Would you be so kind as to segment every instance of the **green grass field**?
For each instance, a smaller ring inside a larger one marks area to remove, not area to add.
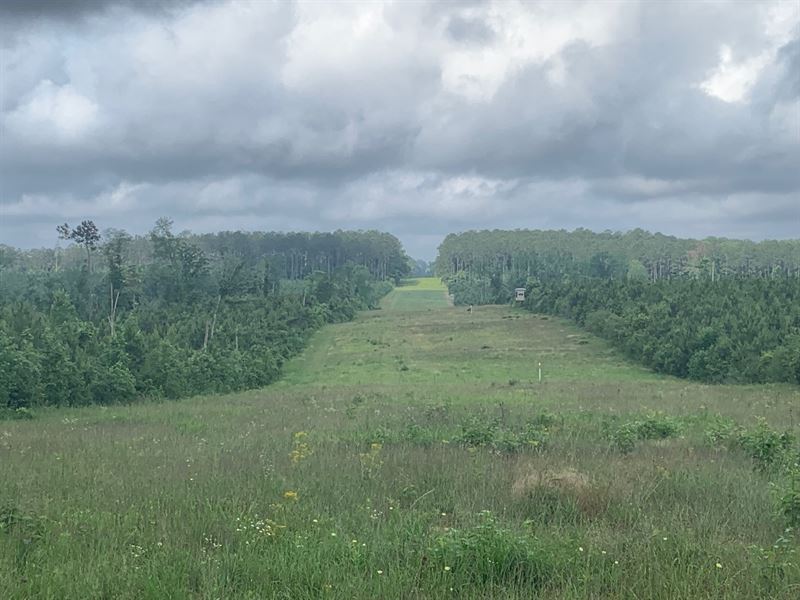
[[[472,312],[448,305],[446,291],[436,280],[424,279],[396,288],[377,309],[352,322],[324,327],[288,366],[281,381],[263,390],[175,402],[43,411],[33,421],[0,421],[0,599],[173,598],[797,598],[800,590],[795,540],[777,506],[778,472],[723,439],[737,424],[750,432],[797,429],[800,390],[786,386],[706,386],[657,375],[628,362],[606,344],[563,321],[507,307],[478,307]]]
[[[394,311],[411,311],[428,310],[445,307],[450,305],[448,298],[447,289],[438,279],[430,277],[409,280],[397,287],[394,292],[388,295],[381,304],[383,309]]]

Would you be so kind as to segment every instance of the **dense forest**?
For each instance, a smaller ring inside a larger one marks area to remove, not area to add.
[[[739,277],[712,282],[687,279],[655,282],[589,278],[578,280],[553,281],[529,286],[525,306],[535,312],[565,316],[611,342],[632,358],[659,372],[711,382],[800,382],[800,278],[763,279]]]
[[[565,231],[494,231],[472,232],[448,236],[440,247],[436,267],[458,304],[509,303],[515,287],[526,287],[525,307],[536,312],[565,316],[605,338],[637,360],[659,372],[711,382],[800,382],[800,241],[751,241],[723,239],[687,240],[637,230],[626,233],[593,233],[587,230]]]
[[[263,262],[268,264],[271,281],[302,279],[319,270],[328,274],[347,264],[365,266],[375,279],[398,279],[408,273],[408,259],[399,240],[391,234],[375,231],[340,231],[311,233],[301,232],[253,232],[229,231],[210,234],[195,234],[183,232],[175,236],[203,252],[211,261],[222,260],[229,256],[251,267]],[[80,269],[86,260],[85,245],[79,244],[65,248],[43,248],[23,251],[0,244],[0,270],[5,266],[20,271],[56,271],[62,269]],[[145,266],[153,261],[155,249],[151,236],[132,236],[109,228],[105,235],[108,243],[120,238],[125,240],[120,250],[126,263],[136,268]]]
[[[448,235],[440,246],[435,266],[436,273],[448,283],[458,302],[473,304],[507,302],[514,288],[524,286],[528,278],[533,276],[540,280],[553,280],[568,276],[659,281],[689,278],[716,280],[729,277],[773,278],[800,275],[800,240],[758,242],[720,238],[708,238],[703,240],[683,239],[637,229],[626,233],[612,232],[595,233],[585,229],[570,231],[513,230],[473,231]]]
[[[67,224],[58,227],[59,236],[70,246],[62,250],[19,251],[5,246],[0,249],[0,412],[37,406],[124,402],[143,397],[176,398],[200,393],[229,391],[265,385],[276,378],[285,360],[302,349],[310,334],[324,323],[351,319],[359,309],[374,306],[395,280],[409,273],[411,264],[396,237],[377,231],[287,234],[234,232],[200,236],[173,234],[170,220],[160,219],[147,237],[134,237],[115,229],[102,236],[92,221],[85,221],[73,229]]]

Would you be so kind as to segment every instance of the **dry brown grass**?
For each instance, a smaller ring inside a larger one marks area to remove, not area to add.
[[[591,518],[597,517],[606,511],[609,501],[608,489],[600,486],[587,474],[570,467],[560,468],[540,468],[528,463],[519,467],[519,472],[512,484],[511,489],[512,496],[518,499],[532,499],[543,496],[556,496],[566,501],[573,502],[584,516]]]

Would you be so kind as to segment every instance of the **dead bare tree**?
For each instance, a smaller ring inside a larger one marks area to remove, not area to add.
[[[110,308],[108,318],[110,329],[111,337],[115,337],[115,326],[117,309],[120,293],[119,289],[115,290],[112,282],[110,285]]]

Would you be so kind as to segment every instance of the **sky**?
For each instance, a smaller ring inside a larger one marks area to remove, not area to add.
[[[529,2],[274,2],[49,0],[0,1],[0,242],[24,248],[56,245],[58,223],[92,219],[99,225],[145,234],[161,215],[174,219],[175,231],[382,229],[399,236],[411,256],[431,260],[446,233],[489,228],[628,230],[637,227],[685,237],[727,236],[756,239],[800,237],[800,0]]]

